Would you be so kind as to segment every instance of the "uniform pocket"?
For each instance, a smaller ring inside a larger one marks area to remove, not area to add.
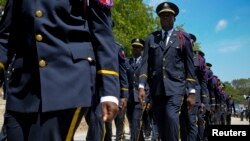
[[[79,46],[75,46],[70,48],[70,50],[72,55],[73,61],[88,60],[90,62],[95,62],[95,57],[93,47],[91,43],[89,42],[85,42],[83,43]]]

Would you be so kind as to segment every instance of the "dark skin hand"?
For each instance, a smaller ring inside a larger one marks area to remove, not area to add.
[[[147,110],[148,111],[152,109],[152,107],[151,103],[147,103],[146,111]]]
[[[113,119],[117,116],[119,109],[117,104],[113,102],[103,102],[102,105],[102,118],[104,122],[112,122]]]
[[[146,94],[144,89],[143,88],[139,88],[138,98],[140,103],[141,103],[141,106],[144,107],[145,106],[145,102]]]
[[[127,105],[127,99],[125,98],[121,98],[121,104],[120,111],[121,113],[125,113],[125,112]]]
[[[193,107],[194,106],[196,101],[195,96],[195,94],[189,94],[186,101],[187,101],[187,105],[188,111],[191,111]]]
[[[201,112],[204,112],[206,108],[206,105],[202,103],[201,104]]]

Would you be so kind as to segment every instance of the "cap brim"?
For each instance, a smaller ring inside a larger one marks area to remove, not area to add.
[[[174,14],[175,16],[175,11],[171,9],[163,9],[159,11],[158,14],[159,15],[162,13],[166,13],[164,12],[168,13],[167,12],[170,13]]]
[[[135,42],[137,43],[132,43],[132,46],[136,46],[134,45],[144,47],[143,44],[139,43]]]

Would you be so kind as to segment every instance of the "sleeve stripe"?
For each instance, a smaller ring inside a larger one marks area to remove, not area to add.
[[[147,79],[147,75],[146,74],[142,74],[138,77],[146,77]]]
[[[5,69],[4,64],[0,62],[0,69],[4,69],[3,70]]]
[[[121,90],[126,91],[128,91],[128,88],[121,88]]]
[[[119,73],[115,71],[107,70],[100,70],[96,73],[99,74],[106,74],[110,75],[119,76]]]
[[[196,80],[191,78],[187,78],[186,80],[189,81],[196,82]]]

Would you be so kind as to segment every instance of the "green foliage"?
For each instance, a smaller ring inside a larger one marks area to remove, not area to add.
[[[232,86],[233,88],[238,90],[239,91],[238,95],[241,97],[244,97],[244,95],[250,95],[250,78],[246,79],[244,78],[240,78],[242,79],[237,79],[232,81]]]
[[[112,17],[115,23],[115,26],[113,30],[116,40],[122,44],[125,50],[127,56],[131,56],[131,40],[136,37],[140,38],[144,40],[147,36],[150,33],[155,29],[157,21],[153,16],[153,11],[152,7],[149,7],[145,5],[142,1],[143,0],[114,0],[115,4],[113,8],[112,9]]]
[[[0,0],[0,6],[4,6],[6,2],[6,0]]]
[[[241,79],[237,79],[232,81],[231,83],[227,82],[224,82],[224,83],[226,86],[225,90],[228,94],[232,95],[236,103],[241,103],[242,105],[245,101],[244,95],[249,95],[250,93],[250,78],[246,79],[242,78]]]
[[[244,103],[244,98],[241,94],[240,96],[240,91],[239,90],[234,88],[231,84],[232,83],[227,82],[223,83],[225,84],[225,92],[226,90],[227,94],[232,95],[232,96],[235,101],[235,103]]]
[[[193,48],[194,51],[198,51],[202,49],[201,48],[200,43],[195,42]]]

